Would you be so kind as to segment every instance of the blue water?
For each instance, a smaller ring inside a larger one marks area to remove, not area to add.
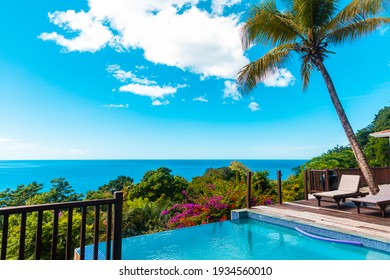
[[[363,260],[367,259],[374,260],[390,260],[390,254],[358,246],[321,241],[306,237],[292,229],[270,224],[252,219],[241,219],[217,223],[213,223],[199,226],[122,239],[122,260],[129,260]],[[104,242],[99,245],[99,250],[105,252]]]
[[[203,175],[207,168],[218,168],[230,165],[231,160],[18,160],[14,161],[0,161],[0,191],[9,188],[14,188],[21,184],[28,184],[34,181],[44,184],[44,191],[51,187],[50,180],[62,177],[67,180],[77,193],[86,193],[87,190],[94,190],[119,176],[124,175],[133,178],[136,183],[140,181],[146,171],[154,170],[160,167],[166,167],[172,170],[172,174],[181,176],[190,181],[193,177]],[[281,170],[284,178],[286,178],[293,173],[291,169],[301,165],[307,160],[238,160],[254,171],[259,171],[268,170],[271,179],[276,179],[276,170]]]

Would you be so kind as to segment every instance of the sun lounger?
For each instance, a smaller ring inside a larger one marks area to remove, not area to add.
[[[321,200],[328,202],[333,202],[337,203],[337,209],[340,209],[340,201],[345,202],[346,198],[350,198],[363,197],[367,195],[367,192],[364,193],[359,190],[360,175],[342,175],[339,185],[338,190],[323,192],[318,193],[314,193],[313,196],[315,196],[318,201],[318,206],[321,207]]]
[[[390,205],[390,186],[386,187],[384,187],[380,188],[380,191],[375,195],[352,199],[352,200],[355,204],[357,207],[357,211],[360,215],[360,209],[362,203],[364,207],[371,208],[375,207],[380,209],[382,214],[382,217],[385,217],[385,212],[386,208]]]

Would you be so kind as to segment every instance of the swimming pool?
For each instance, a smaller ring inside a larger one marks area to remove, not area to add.
[[[218,223],[214,223],[152,234],[122,239],[122,260],[129,260],[362,260],[366,259],[375,260],[390,260],[390,254],[385,252],[373,250],[363,247],[352,245],[321,241],[304,236],[296,230],[248,218],[242,218]],[[102,251],[104,251],[104,244],[100,244]]]

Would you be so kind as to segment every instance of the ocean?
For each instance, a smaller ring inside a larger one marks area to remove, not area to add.
[[[181,176],[185,178],[189,181],[194,177],[203,175],[207,168],[216,168],[228,166],[232,160],[11,160],[3,161],[0,161],[0,191],[9,188],[13,189],[22,184],[26,185],[34,181],[44,184],[43,191],[49,190],[51,186],[50,180],[57,178],[65,178],[77,193],[81,193],[85,194],[88,190],[96,190],[101,186],[122,175],[132,177],[135,183],[141,181],[145,171],[154,170],[160,167],[166,167],[172,170],[172,174]],[[293,174],[292,168],[299,166],[308,160],[237,160],[245,165],[253,171],[259,171],[268,170],[270,179],[276,179],[277,170],[281,170],[283,179],[286,179],[289,175]]]

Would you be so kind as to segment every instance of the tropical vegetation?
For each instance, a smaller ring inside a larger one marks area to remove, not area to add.
[[[239,162],[232,162],[230,166],[218,168],[210,168],[206,170],[204,175],[196,177],[190,182],[182,177],[172,175],[170,169],[163,167],[146,172],[141,181],[135,184],[132,178],[125,176],[120,176],[95,190],[90,190],[85,195],[76,193],[65,178],[58,178],[51,181],[52,187],[46,192],[42,192],[43,184],[33,183],[26,185],[20,185],[13,189],[6,189],[0,192],[0,207],[17,206],[72,201],[84,199],[90,200],[94,199],[111,198],[114,191],[124,191],[122,236],[126,237],[201,224],[229,219],[231,210],[246,207],[246,175],[249,169]],[[252,205],[269,204],[276,199],[275,185],[268,177],[268,171],[256,171],[253,176]],[[18,258],[20,221],[20,215],[11,215],[9,221],[9,231],[7,251],[7,258],[14,259]],[[45,210],[43,219],[42,238],[43,250],[42,259],[50,258],[51,236],[53,225],[53,214]],[[25,255],[27,259],[34,257],[35,239],[35,231],[37,223],[37,213],[27,216],[27,225],[25,247]],[[65,242],[66,236],[68,211],[61,211],[59,217],[59,241],[56,255],[60,258],[65,258]],[[72,243],[74,248],[78,247],[80,236],[80,224],[82,217],[80,209],[74,209],[73,214],[73,224]],[[86,230],[86,243],[93,243],[93,213],[89,213],[86,220],[90,222]],[[106,212],[101,208],[99,224],[100,234],[100,240],[104,242],[105,234]],[[0,217],[0,229],[2,228],[2,222]],[[2,231],[0,230],[0,240]]]

